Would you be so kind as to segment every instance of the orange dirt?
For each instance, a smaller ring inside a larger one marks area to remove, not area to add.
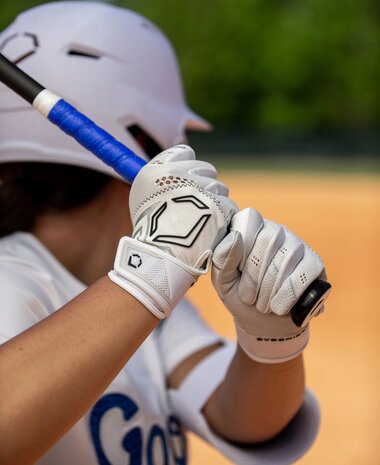
[[[380,179],[373,176],[353,175],[262,173],[225,173],[221,177],[230,187],[230,195],[238,204],[240,208],[255,206],[264,216],[286,225],[300,236],[322,255],[327,266],[328,276],[333,288],[324,314],[313,322],[311,340],[305,354],[307,382],[320,400],[322,415],[321,430],[316,442],[308,454],[299,461],[298,465],[374,465],[379,463],[380,451],[379,431],[380,427],[380,372],[379,368],[380,344],[380,305],[377,299],[380,289],[380,255],[379,251],[380,229]],[[206,320],[220,333],[233,337],[234,333],[231,319],[218,300],[215,291],[210,291],[211,285],[209,278],[204,278],[191,290],[190,298],[200,309]],[[195,437],[190,437],[190,463],[196,465],[226,465],[232,463]]]

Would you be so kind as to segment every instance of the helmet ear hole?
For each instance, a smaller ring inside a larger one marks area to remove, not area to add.
[[[158,154],[163,151],[163,147],[162,147],[143,129],[139,125],[135,124],[134,125],[126,126],[125,130],[126,129],[139,145],[150,159],[154,158]]]

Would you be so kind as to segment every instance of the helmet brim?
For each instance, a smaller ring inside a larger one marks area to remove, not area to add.
[[[186,123],[185,128],[188,130],[192,131],[211,132],[213,129],[213,125],[203,118],[198,115],[189,108],[187,108],[186,117]]]

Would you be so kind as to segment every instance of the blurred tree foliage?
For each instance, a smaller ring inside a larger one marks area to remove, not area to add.
[[[113,3],[131,8],[145,15],[164,30],[173,43],[179,58],[189,103],[197,111],[217,125],[276,130],[300,129],[313,131],[341,129],[346,130],[354,129],[377,130],[380,125],[380,2],[375,0],[159,0],[121,0]],[[41,2],[13,0],[12,2],[0,2],[0,28],[5,27],[20,10]]]

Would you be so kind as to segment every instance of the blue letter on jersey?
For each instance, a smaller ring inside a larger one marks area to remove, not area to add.
[[[98,401],[93,408],[91,414],[90,423],[91,433],[98,460],[100,465],[112,465],[108,460],[102,448],[100,437],[100,424],[102,416],[110,409],[115,408],[121,409],[124,413],[124,419],[127,421],[133,417],[138,410],[137,405],[128,397],[122,394],[107,394]],[[142,447],[141,428],[136,428],[129,432],[124,439],[123,444],[125,448],[131,455],[130,465],[141,465]]]
[[[173,415],[167,418],[167,424],[164,428],[156,424],[152,424],[148,436],[146,444],[146,451],[143,450],[143,430],[139,427],[135,427],[128,431],[122,442],[122,447],[129,455],[128,465],[142,465],[144,456],[148,465],[157,465],[155,464],[169,465],[169,449],[170,451],[170,458],[174,459],[176,465],[186,465],[187,461],[187,454],[186,439],[182,432],[181,426],[179,422]],[[139,409],[137,405],[134,401],[124,394],[118,393],[107,394],[97,401],[91,412],[90,423],[91,433],[99,465],[112,465],[108,459],[104,450],[101,439],[101,420],[108,410],[117,408],[123,411],[125,421],[131,420]]]

